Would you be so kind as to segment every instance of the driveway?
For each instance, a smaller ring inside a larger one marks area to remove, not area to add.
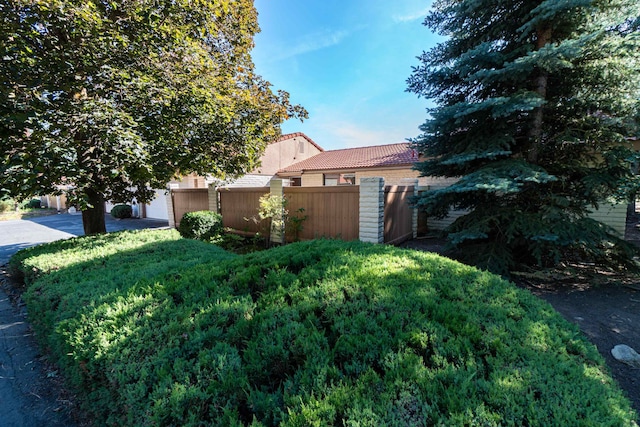
[[[81,214],[65,214],[61,214],[38,217],[26,220],[0,221],[0,265],[5,264],[13,254],[20,249],[42,243],[84,235]],[[167,221],[150,219],[127,219],[117,220],[106,214],[106,227],[108,232],[149,228],[161,228],[169,226]]]
[[[76,409],[62,385],[57,370],[46,363],[35,342],[31,328],[27,321],[24,304],[12,304],[6,292],[10,289],[6,284],[6,280],[1,268],[17,250],[41,243],[83,235],[82,219],[81,215],[59,214],[26,220],[0,221],[0,427],[41,427],[58,426],[71,427],[80,425],[71,417]],[[168,227],[167,221],[144,219],[134,219],[116,220],[108,216],[105,221],[108,232],[130,229],[155,228]]]

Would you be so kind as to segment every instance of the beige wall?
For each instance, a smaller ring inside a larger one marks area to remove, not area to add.
[[[206,188],[207,186],[205,182],[205,178],[194,174],[190,174],[186,176],[179,180],[172,180],[167,184],[178,184],[178,188],[182,189],[195,188]]]
[[[321,173],[312,173],[310,174],[301,174],[302,180],[301,186],[305,187],[312,187],[323,186],[323,174]]]
[[[591,218],[604,223],[610,226],[618,233],[619,237],[624,238],[625,234],[627,213],[627,204],[615,204],[603,203],[599,205],[599,209],[593,211],[589,216]]]
[[[418,178],[420,186],[447,186],[456,181],[455,179],[428,177],[418,177],[419,172],[409,168],[399,169],[386,169],[356,170],[356,185],[360,185],[360,179],[366,177],[381,177],[385,179],[385,185],[401,185],[401,180],[409,178]],[[311,173],[304,173],[301,175],[302,179],[302,186],[323,186],[324,181],[322,172],[315,172]],[[337,173],[340,171],[328,171],[328,173]]]
[[[311,144],[305,137],[297,136],[292,138],[277,142],[268,145],[261,159],[261,166],[252,171],[253,174],[270,175],[275,175],[277,171],[290,165],[307,159],[320,153],[321,152],[316,146]]]

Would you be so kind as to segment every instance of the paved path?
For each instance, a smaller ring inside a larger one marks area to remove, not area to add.
[[[4,283],[0,283],[0,344],[0,427],[39,427],[58,426],[73,427],[77,425],[70,417],[71,407],[66,397],[57,385],[57,372],[43,363],[43,358],[35,344],[32,331],[26,320],[26,312],[23,305],[16,306],[10,302],[4,288]],[[8,261],[12,254],[20,249],[41,243],[83,235],[81,215],[60,214],[35,218],[28,220],[0,221],[0,266]],[[127,229],[158,228],[168,226],[166,221],[138,219],[115,220],[107,215],[106,225],[109,232]]]

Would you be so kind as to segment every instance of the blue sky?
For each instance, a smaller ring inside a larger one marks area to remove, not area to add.
[[[421,133],[418,128],[427,118],[426,108],[430,106],[429,101],[406,92],[406,80],[411,73],[411,67],[419,64],[416,57],[436,44],[441,39],[434,35],[422,23],[431,5],[432,0],[255,0],[261,31],[255,38],[255,47],[252,53],[257,72],[273,84],[273,90],[282,89],[291,93],[291,102],[303,105],[309,112],[309,119],[304,121],[290,120],[283,124],[283,133],[304,132],[325,149],[335,149],[402,142]]]

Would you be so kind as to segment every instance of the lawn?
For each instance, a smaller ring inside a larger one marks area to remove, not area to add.
[[[387,425],[532,426],[560,425],[633,426],[637,415],[610,376],[596,348],[547,304],[498,277],[432,254],[380,245],[324,240],[298,243],[238,257],[210,244],[180,238],[175,231],[157,230],[78,238],[23,250],[12,259],[12,266],[22,272],[27,286],[25,296],[36,332],[99,425],[193,425],[315,426],[328,425],[371,426]]]

